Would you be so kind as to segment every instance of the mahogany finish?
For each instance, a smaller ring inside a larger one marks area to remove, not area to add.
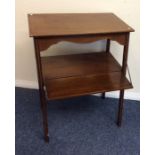
[[[43,119],[43,124],[45,140],[47,142],[49,142],[48,126],[47,113],[47,104],[46,99],[54,100],[55,99],[60,99],[77,96],[96,93],[102,93],[102,98],[105,98],[105,92],[109,91],[120,90],[120,97],[119,102],[117,122],[118,126],[120,126],[122,122],[123,107],[124,95],[124,90],[127,89],[132,88],[132,84],[127,80],[126,75],[127,60],[128,56],[129,33],[134,31],[133,29],[112,13],[76,13],[72,14],[28,14],[29,28],[29,32],[30,36],[34,38],[35,52],[37,67],[38,79],[40,96],[41,108]],[[103,39],[107,39],[106,51],[96,53],[78,54],[58,56],[41,57],[41,53],[52,45],[57,43],[61,41],[67,41],[81,43],[93,42],[94,41],[101,40]],[[120,65],[110,53],[110,40],[116,41],[120,44],[124,46],[122,64]]]
[[[107,74],[111,72],[121,72],[121,67],[117,61],[115,59],[110,53],[102,52],[96,52],[94,53],[77,54],[69,55],[53,56],[43,57],[41,58],[42,66],[43,71],[42,69],[44,79],[47,80],[57,78],[61,78],[75,76],[80,76],[99,74]]]
[[[95,34],[91,35],[83,35],[65,36],[61,37],[63,36],[46,37],[34,37],[37,38],[39,45],[40,52],[41,51],[46,50],[48,48],[52,45],[62,41],[66,41],[78,43],[87,43],[96,41],[105,39],[109,39],[115,41],[117,41],[119,44],[124,45],[126,44],[126,38],[125,34],[128,34],[126,33],[116,33],[112,34],[105,34],[103,35],[99,34],[93,35]]]
[[[58,13],[60,14],[29,14],[28,16],[29,20],[30,36],[36,37],[45,36],[56,36],[73,35],[94,34],[116,33],[125,32],[130,32],[134,31],[132,28],[115,15],[112,13],[70,13],[64,14]]]
[[[43,120],[44,136],[46,142],[49,142],[48,130],[48,126],[47,113],[47,104],[45,95],[44,84],[42,73],[42,66],[40,62],[41,62],[41,58],[39,54],[38,56],[39,47],[38,49],[38,43],[36,39],[34,39],[35,53],[37,65],[38,81],[39,85],[40,101],[41,108]]]
[[[110,53],[110,39],[107,39],[106,48],[106,52],[109,53]],[[104,91],[101,95],[102,99],[105,99],[105,95],[106,96]]]
[[[60,99],[77,96],[92,94],[104,92],[126,89],[132,88],[132,86],[129,82],[121,73],[122,72],[112,72],[114,73],[104,74],[88,75],[82,76],[63,78],[61,78],[50,80],[45,81],[46,90],[48,99]]]
[[[121,71],[121,67],[118,63],[110,53],[102,52],[99,53],[93,53],[79,54],[59,56],[43,57],[42,62],[43,76],[48,98],[49,99],[58,99],[63,98],[83,95],[101,92],[117,90],[123,88],[129,88],[133,87],[131,85],[126,78],[122,75]]]
[[[129,38],[129,34],[127,34],[126,37],[126,45],[124,45],[123,53],[122,68],[122,72],[124,76],[126,75],[127,61],[128,56],[128,52]],[[123,104],[124,100],[124,90],[120,90],[119,105],[118,112],[117,125],[120,126],[121,126],[122,122],[123,110],[123,106],[124,102]]]

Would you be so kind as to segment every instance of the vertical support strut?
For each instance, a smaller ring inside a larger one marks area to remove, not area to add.
[[[121,127],[123,114],[124,104],[124,89],[122,90],[120,90],[119,102],[118,109],[117,124],[120,128],[120,125]],[[126,75],[127,62],[128,56],[128,52],[129,38],[129,33],[127,33],[126,36],[126,44],[124,45],[123,54],[122,68],[122,72],[125,77]]]
[[[107,39],[106,48],[106,52],[110,52],[110,39]]]
[[[45,93],[44,89],[44,85],[42,75],[42,68],[41,64],[40,51],[38,45],[37,39],[35,38],[34,37],[35,53],[37,65],[38,82],[39,86],[40,100],[41,109],[43,121],[44,137],[46,142],[49,142],[48,130],[48,126],[47,111],[47,105]]]
[[[107,39],[106,46],[106,51],[107,53],[110,52],[110,39]],[[105,93],[106,92],[102,93],[101,97],[103,98],[101,99],[105,99]]]

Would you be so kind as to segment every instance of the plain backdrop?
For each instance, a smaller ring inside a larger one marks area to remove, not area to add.
[[[15,43],[16,41],[15,48],[15,74],[16,86],[35,88],[37,88],[37,76],[35,59],[34,50],[33,39],[29,37],[28,24],[27,14],[30,13],[82,13],[87,12],[85,13],[93,12],[91,13],[104,12],[113,12],[122,19],[128,24],[135,29],[135,32],[131,33],[130,36],[129,50],[128,65],[129,66],[133,84],[135,88],[128,91],[133,94],[132,98],[139,95],[140,88],[139,84],[140,74],[139,76],[140,62],[139,58],[140,54],[140,50],[139,46],[140,42],[139,38],[140,36],[140,23],[139,10],[140,12],[139,5],[139,0],[116,0],[118,1],[112,0],[80,0],[76,1],[70,0],[51,0],[53,1],[47,0],[16,0],[16,10],[15,14],[16,18],[15,23]],[[103,50],[105,46],[105,41],[98,41],[96,42],[84,45],[72,43],[65,42],[59,43],[48,49],[45,53],[45,55],[65,54],[83,52],[94,51],[98,52]],[[121,62],[122,54],[122,46],[115,42],[112,42],[111,50],[113,55],[116,57],[119,62]]]

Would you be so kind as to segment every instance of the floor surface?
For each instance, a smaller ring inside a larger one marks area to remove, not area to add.
[[[45,143],[43,139],[42,119],[41,114],[39,100],[39,94],[37,90],[26,89],[20,88],[16,88],[16,155],[139,155],[139,145],[140,111],[140,103],[137,101],[125,100],[124,114],[122,127],[120,128],[116,126],[116,119],[118,104],[118,99],[107,98],[105,99],[95,96],[87,96],[79,97],[57,101],[52,101],[48,102],[48,112],[49,132],[50,140],[49,144]]]

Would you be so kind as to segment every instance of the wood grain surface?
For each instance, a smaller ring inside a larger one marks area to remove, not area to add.
[[[98,53],[89,53],[81,54],[67,55],[59,56],[43,57],[41,60],[42,64],[43,74],[44,83],[46,88],[46,92],[48,99],[58,99],[70,97],[83,95],[96,93],[101,92],[118,90],[132,88],[131,84],[126,78],[121,71],[121,67],[111,54],[108,52],[102,52]]]
[[[72,13],[64,14],[60,13],[58,14],[30,14],[28,15],[29,27],[29,35],[35,37],[40,36],[38,37],[45,36],[51,36],[70,35],[93,34],[100,34],[113,33],[130,32],[134,31],[132,28],[115,15],[112,13]]]

